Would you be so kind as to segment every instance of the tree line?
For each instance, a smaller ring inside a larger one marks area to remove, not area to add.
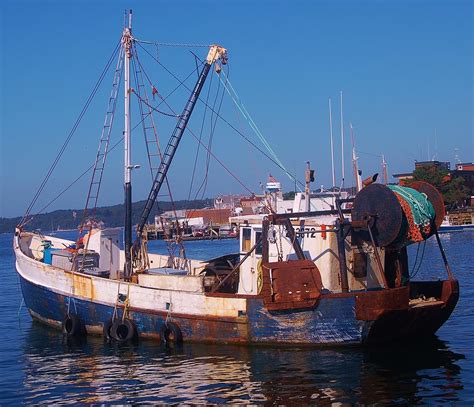
[[[30,230],[40,230],[46,232],[59,229],[63,230],[72,229],[77,229],[82,220],[83,210],[77,209],[69,209],[65,210],[58,210],[43,214],[38,214],[34,216],[33,220],[26,225],[25,229]],[[97,208],[93,218],[104,222],[106,227],[114,227],[123,226],[125,213],[123,203],[118,205],[108,206]],[[182,200],[173,202],[175,210],[188,209],[200,209],[213,206],[213,199],[206,198],[202,200]],[[0,233],[14,232],[15,228],[23,217],[16,217],[14,218],[0,218]],[[146,202],[147,201],[143,200],[133,204],[132,213],[132,224],[138,223]],[[160,214],[166,211],[173,210],[173,203],[166,201],[160,201],[155,203],[155,207],[152,214]],[[150,217],[152,223],[155,220]]]

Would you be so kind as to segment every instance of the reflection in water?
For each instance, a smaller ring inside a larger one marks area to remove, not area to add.
[[[168,348],[154,342],[143,341],[136,345],[107,345],[99,338],[90,337],[83,343],[66,343],[60,333],[35,323],[29,329],[23,350],[24,364],[24,402],[37,404],[64,403],[62,404],[117,402],[193,403],[236,403],[241,402],[291,404],[300,402],[327,405],[334,403],[362,403],[411,404],[428,399],[438,403],[458,401],[457,392],[462,387],[460,367],[455,362],[465,356],[451,352],[446,343],[438,340],[415,347],[360,349],[326,349],[257,347],[187,344],[179,348]]]

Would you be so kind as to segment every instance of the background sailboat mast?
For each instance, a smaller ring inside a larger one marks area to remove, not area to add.
[[[386,163],[384,155],[382,153],[382,164],[383,184],[387,185],[388,183],[388,178],[387,163]]]
[[[329,107],[329,122],[330,136],[331,156],[332,179],[332,187],[334,188],[336,185],[334,159],[333,135],[332,118],[332,106],[331,99],[330,97],[328,101]]]
[[[122,41],[122,45],[124,49],[125,56],[124,67],[124,115],[125,119],[124,126],[124,189],[125,211],[124,234],[125,264],[124,275],[127,280],[131,275],[131,255],[132,233],[132,222],[131,215],[132,197],[131,174],[132,167],[131,162],[130,120],[130,66],[132,39],[131,34],[132,11],[128,11],[128,26],[126,25],[123,31]]]
[[[350,131],[352,147],[352,160],[354,176],[356,184],[356,192],[359,192],[362,188],[362,182],[358,166],[358,158],[356,154],[354,132],[353,127],[351,122],[350,124]]]
[[[345,174],[345,167],[344,146],[344,131],[343,110],[343,93],[344,92],[340,91],[340,118],[341,124],[340,122],[341,130],[341,169],[342,173],[341,178],[341,187],[344,188]]]

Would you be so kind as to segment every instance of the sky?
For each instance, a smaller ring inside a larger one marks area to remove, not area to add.
[[[328,99],[332,100],[334,142],[337,185],[341,184],[340,92],[343,91],[345,186],[352,185],[350,122],[353,127],[359,166],[365,176],[381,171],[381,155],[385,155],[389,174],[412,171],[415,160],[474,161],[473,90],[473,3],[469,1],[178,1],[47,1],[3,0],[0,5],[0,140],[0,217],[20,216],[25,212],[64,142],[122,33],[124,9],[133,8],[133,35],[138,39],[162,43],[219,44],[228,49],[229,63],[226,69],[230,82],[260,130],[286,169],[303,181],[307,160],[317,174],[312,189],[332,187],[328,108]],[[281,169],[199,102],[184,136],[168,175],[174,199],[209,197],[232,193],[261,193],[269,173],[282,182],[284,191],[294,190],[294,184]],[[39,211],[94,162],[114,74],[110,71],[32,211]],[[161,94],[166,95],[180,85],[162,66],[188,81],[167,100],[175,112],[181,112],[196,79],[194,53],[203,60],[208,49],[143,44],[137,49],[145,72]],[[226,93],[221,101],[223,90],[216,73],[211,73],[200,96],[240,132],[263,151],[267,151]],[[132,162],[142,167],[133,171],[133,201],[146,199],[151,183],[136,98],[132,98],[132,143]],[[123,201],[123,155],[121,144],[109,154],[98,206],[118,204]],[[87,174],[44,210],[83,208],[91,175]],[[166,145],[176,119],[157,113],[155,120],[162,147]],[[120,92],[111,143],[119,142],[123,128],[123,96]],[[194,170],[199,135],[204,146],[212,139],[212,155],[207,166],[206,151],[201,146]]]

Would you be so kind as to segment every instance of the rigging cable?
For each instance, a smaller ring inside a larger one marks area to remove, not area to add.
[[[81,179],[90,171],[94,168],[94,164],[92,164],[84,171],[74,180],[55,197],[39,210],[38,213],[42,213],[45,210],[50,206],[65,193],[74,185]],[[113,151],[123,140],[123,137],[119,140],[109,149],[109,153]],[[31,217],[22,224],[25,225],[31,222],[34,218],[35,217]]]
[[[100,193],[101,184],[105,167],[113,124],[116,110],[118,91],[120,87],[122,79],[124,56],[124,51],[121,47],[119,54],[114,76],[112,88],[107,106],[105,117],[98,148],[93,171],[90,183],[85,206],[83,212],[80,233],[82,233],[82,229],[87,220],[90,201],[91,199],[93,202],[93,207],[91,211],[92,215],[88,215],[93,219],[94,218]]]
[[[106,64],[93,89],[89,95],[83,108],[80,113],[55,159],[51,165],[47,173],[25,213],[18,226],[22,227],[30,215],[31,211],[45,187],[52,173],[56,167],[63,154],[80,123],[83,117],[87,111],[103,80],[109,69],[117,53],[121,46],[121,42],[120,40]]]
[[[159,96],[161,100],[157,105],[156,107],[149,105],[149,107],[158,113],[168,116],[173,117],[179,118],[182,116],[173,114],[171,115],[164,112],[159,111],[157,108],[163,104],[165,100],[166,100],[175,92],[181,87],[183,86],[185,81],[186,81],[195,73],[195,69],[192,70],[186,77],[183,82],[184,83],[181,83],[177,86],[169,93],[165,96],[161,96],[159,92],[157,90],[157,95]],[[149,83],[149,84],[153,86],[153,84],[149,77],[145,75]],[[138,124],[133,127],[132,131],[136,129],[142,122],[141,120]],[[138,62],[139,64],[141,68],[143,68],[139,60]],[[156,61],[157,61],[157,59],[153,57]]]
[[[411,276],[410,274],[410,279],[412,279],[417,275],[420,270],[422,263],[424,257],[426,244],[426,240],[424,240],[423,243],[422,251],[420,261],[417,268],[415,272],[413,273],[414,268],[415,270],[415,265],[413,268]],[[417,256],[418,258],[418,254],[417,252]]]
[[[180,115],[171,114],[161,111],[154,107],[148,102],[139,95],[135,89],[131,89],[131,92],[135,94],[139,100],[141,102],[154,111],[160,114],[168,117],[177,118],[179,119],[182,116]],[[143,119],[133,128],[135,129],[139,125],[143,123]],[[149,112],[147,115],[146,113],[146,117],[150,116]]]
[[[166,175],[165,181],[170,199],[176,223],[176,236],[177,242],[180,248],[180,253],[182,253],[185,260],[186,258],[185,249],[180,239],[181,234],[179,224],[176,208],[168,178]],[[140,62],[136,47],[134,47],[134,57],[132,60],[134,71],[135,81],[137,85],[138,94],[134,92],[141,100],[140,89],[137,65],[140,67],[140,73],[143,73],[149,81],[149,77]],[[161,161],[163,161],[163,157],[155,124],[153,117],[152,112],[148,112],[150,117],[159,157]],[[150,165],[150,169],[153,183],[154,177],[150,153],[147,138],[145,122],[142,119],[146,146]],[[145,88],[144,93],[146,103],[148,106],[148,99]],[[143,108],[140,102],[139,105],[140,111],[143,118]],[[169,244],[167,249],[170,250]],[[140,77],[143,81],[143,76]],[[157,89],[153,86],[152,84],[153,89]]]
[[[205,178],[204,176],[203,182],[200,187],[196,193],[196,198],[200,190],[202,189],[201,199],[204,199],[204,195],[207,187],[208,180],[208,176],[210,161],[210,153],[215,130],[217,123],[217,119],[221,109],[224,95],[224,91],[223,91],[219,105],[214,123],[213,122],[214,113],[211,114],[210,127],[210,134],[208,147],[209,147],[207,156],[206,165]],[[218,86],[214,100],[214,103],[212,109],[213,113],[219,95],[220,87],[220,80]]]
[[[286,174],[292,181],[296,181],[295,177],[285,168],[283,164],[279,159],[274,151],[261,132],[252,118],[243,104],[229,80],[229,78],[223,73],[225,81],[224,82],[220,76],[219,78],[227,92],[241,112],[244,117],[248,122],[249,125],[254,131],[257,136],[270,153],[274,159],[280,166]]]
[[[296,178],[293,174],[289,173],[287,169],[271,157],[254,143],[246,136],[222,116],[218,115],[219,118],[238,134],[246,141],[250,144],[263,155],[272,162],[294,180],[295,182],[304,187],[304,183]],[[157,59],[145,48],[139,44],[138,44],[142,49],[164,69],[176,80],[189,91],[192,91],[189,87],[164,65]],[[197,99],[202,103],[206,105],[212,112],[212,108],[200,97]],[[215,110],[214,113],[218,113]]]
[[[207,104],[209,100],[211,88],[212,86],[213,76],[215,75],[211,75],[210,81],[206,98],[206,104],[201,125],[199,136],[199,141],[201,141],[207,113]],[[190,200],[193,186],[196,169],[197,165],[200,148],[199,142],[197,146],[196,153],[193,168],[191,180],[188,195],[188,200]]]
[[[136,38],[133,39],[138,43],[139,43],[158,46],[173,47],[177,47],[196,48],[209,48],[213,45],[201,44],[177,43],[173,43],[159,42],[154,41],[140,40]]]
[[[208,149],[204,144],[203,142],[199,140],[198,136],[193,132],[189,126],[186,127],[186,128],[196,140],[205,150],[209,152],[209,153],[234,179],[246,190],[250,193],[252,194],[254,192],[248,188],[227,166],[210,151]],[[174,111],[167,101],[163,100],[164,102],[173,113]]]

